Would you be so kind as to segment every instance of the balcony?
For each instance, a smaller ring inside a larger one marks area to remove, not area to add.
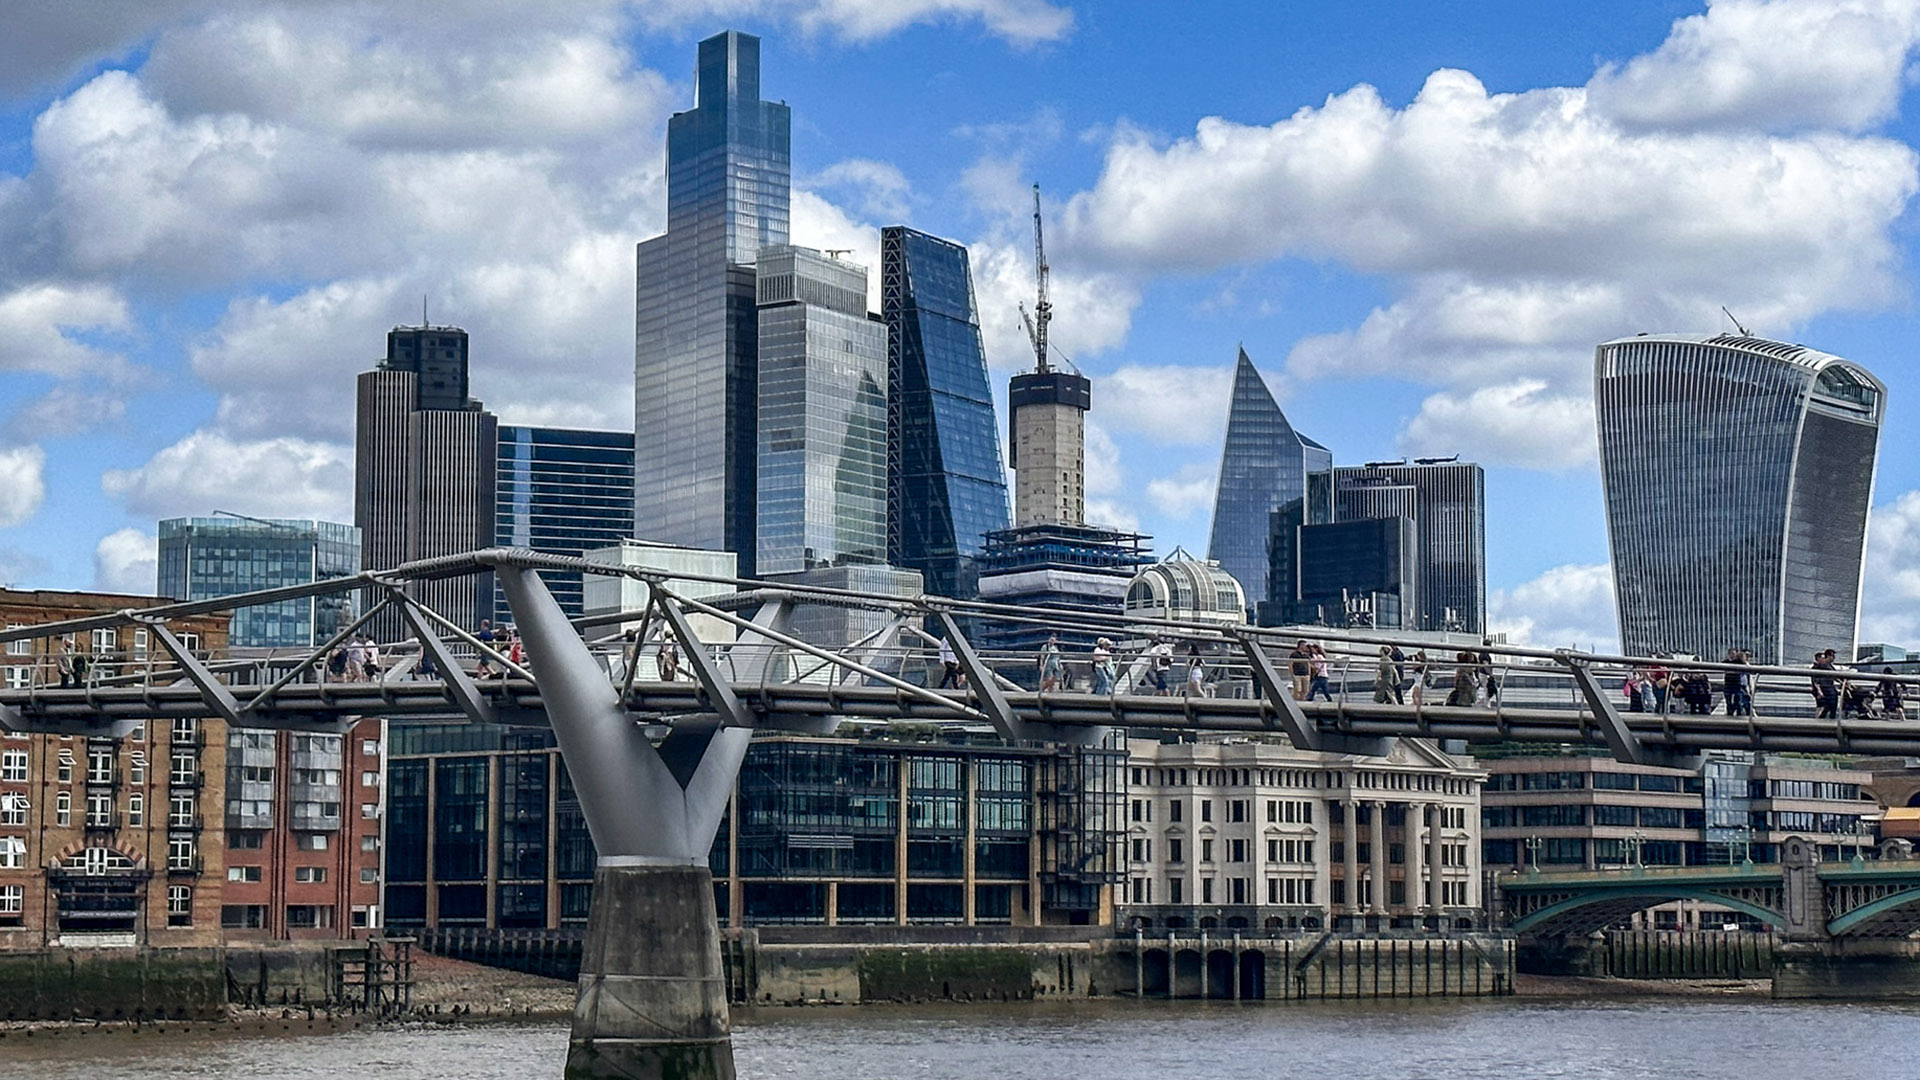
[[[169,787],[197,789],[202,788],[205,783],[204,772],[196,771],[192,773],[170,772],[168,781]]]
[[[168,743],[171,747],[179,749],[190,748],[196,750],[203,750],[206,745],[206,736],[204,731],[196,730],[189,732],[183,732],[176,730],[171,733]]]
[[[169,814],[168,827],[169,832],[200,832],[203,828],[203,819],[199,813],[185,815]]]
[[[120,814],[116,811],[103,814],[96,814],[90,813],[85,816],[83,828],[86,833],[112,832],[120,827]]]
[[[85,785],[89,790],[100,791],[113,791],[118,789],[121,782],[118,775],[111,773],[103,775],[90,772],[86,777]]]
[[[167,873],[170,877],[179,876],[197,876],[203,873],[204,860],[202,856],[196,855],[189,859],[177,860],[170,857],[167,864]]]

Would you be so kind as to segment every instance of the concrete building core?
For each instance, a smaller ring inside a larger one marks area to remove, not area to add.
[[[1012,378],[1010,386],[1011,439],[1010,455],[1015,474],[1015,528],[1048,524],[1082,525],[1085,513],[1085,477],[1084,444],[1085,416],[1091,405],[1091,380],[1070,371],[1027,372]]]

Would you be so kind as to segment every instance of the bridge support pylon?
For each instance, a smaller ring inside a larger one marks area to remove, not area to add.
[[[751,716],[735,697],[714,658],[666,594],[654,598],[715,713],[711,720],[685,719],[656,747],[533,570],[501,562],[497,569],[598,856],[565,1075],[571,1080],[733,1080],[735,1073],[709,854],[751,734]],[[768,644],[732,647],[732,679],[758,680],[776,650]],[[763,605],[752,621],[779,632],[789,619],[791,602],[778,600]]]

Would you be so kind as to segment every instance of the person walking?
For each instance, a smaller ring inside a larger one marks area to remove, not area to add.
[[[1400,647],[1396,646],[1390,646],[1389,654],[1395,666],[1396,672],[1395,680],[1391,686],[1394,703],[1399,704],[1405,704],[1405,691],[1409,685],[1405,671],[1408,659]]]
[[[1477,659],[1473,653],[1466,651],[1461,651],[1456,654],[1453,684],[1445,704],[1454,707],[1471,707],[1475,704]]]
[[[676,681],[679,663],[679,649],[671,633],[663,636],[657,655],[658,664],[661,681],[668,682]]]
[[[1622,691],[1627,703],[1628,712],[1646,712],[1644,695],[1646,674],[1643,668],[1636,666],[1629,670],[1623,682]]]
[[[1100,637],[1096,641],[1091,658],[1092,693],[1099,695],[1107,695],[1112,693],[1114,688],[1114,659],[1111,640],[1105,637]]]
[[[1753,716],[1752,692],[1753,677],[1750,671],[1729,671],[1723,679],[1723,692],[1728,716]],[[1750,664],[1750,653],[1741,649],[1729,649],[1727,663],[1743,667]]]
[[[377,644],[371,637],[367,637],[364,643],[365,659],[363,671],[367,681],[378,682],[382,671],[379,649]]]
[[[1416,651],[1412,660],[1410,696],[1412,704],[1416,707],[1423,705],[1424,693],[1430,684],[1431,676],[1429,660],[1423,649]]]
[[[1306,701],[1312,701],[1317,693],[1329,702],[1333,701],[1330,690],[1330,661],[1324,649],[1317,643],[1311,646],[1310,671],[1310,683]]]
[[[1373,702],[1380,704],[1397,703],[1399,682],[1401,677],[1401,667],[1394,659],[1394,650],[1389,646],[1384,645],[1380,647],[1374,680]]]
[[[1051,634],[1039,653],[1038,667],[1041,693],[1052,692],[1059,688],[1062,664],[1057,634]]]
[[[1205,697],[1210,696],[1207,692],[1205,677],[1205,664],[1197,643],[1190,645],[1187,661],[1186,697]]]
[[[75,686],[74,671],[74,652],[71,640],[62,637],[56,659],[56,667],[59,678],[59,687],[63,689]]]
[[[942,677],[937,689],[959,688],[963,686],[962,678],[956,654],[950,639],[942,636],[938,645],[938,657],[943,669]]]
[[[1306,700],[1310,686],[1312,648],[1306,640],[1300,639],[1290,654],[1291,666],[1290,670],[1293,686],[1293,694],[1296,700]]]
[[[1146,650],[1144,657],[1148,662],[1148,675],[1154,687],[1154,696],[1169,696],[1170,692],[1168,681],[1173,663],[1171,643],[1163,639],[1157,641]]]
[[[1652,694],[1652,711],[1664,713],[1666,711],[1671,673],[1664,665],[1655,664],[1648,667],[1647,682]]]
[[[1838,718],[1839,694],[1837,677],[1820,672],[1835,672],[1834,650],[1828,649],[1815,654],[1812,667],[1816,673],[1810,677],[1811,690],[1816,703],[1816,718]]]
[[[1496,672],[1496,667],[1490,650],[1484,648],[1478,652],[1476,677],[1479,684],[1478,690],[1484,697],[1484,703],[1490,707],[1496,704],[1500,689],[1500,685]]]
[[[1877,686],[1881,702],[1881,718],[1888,720],[1905,720],[1904,700],[1905,694],[1903,685],[1893,678],[1894,673],[1891,667],[1883,667],[1881,680]]]
[[[356,635],[349,641],[348,652],[347,677],[349,682],[359,682],[365,678],[366,658],[366,649],[363,637]]]

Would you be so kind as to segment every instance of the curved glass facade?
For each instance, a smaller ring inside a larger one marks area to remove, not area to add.
[[[1270,515],[1299,499],[1300,525],[1323,524],[1332,520],[1332,452],[1293,429],[1243,348],[1238,356],[1208,552],[1208,556],[1240,582],[1246,596],[1255,602],[1268,597]]]
[[[1595,394],[1602,468],[1622,643],[1628,653],[1679,652],[1717,659],[1729,648],[1750,649],[1758,662],[1803,664],[1824,647],[1851,657],[1856,628],[1866,524],[1885,391],[1880,382],[1855,365],[1803,347],[1743,336],[1642,336],[1605,343],[1596,352]]]
[[[962,245],[896,225],[882,230],[882,308],[888,331],[889,475],[890,563],[922,571],[927,592],[970,599],[977,591],[977,559],[983,550],[984,535],[1010,526],[1006,483],[966,249]]]

